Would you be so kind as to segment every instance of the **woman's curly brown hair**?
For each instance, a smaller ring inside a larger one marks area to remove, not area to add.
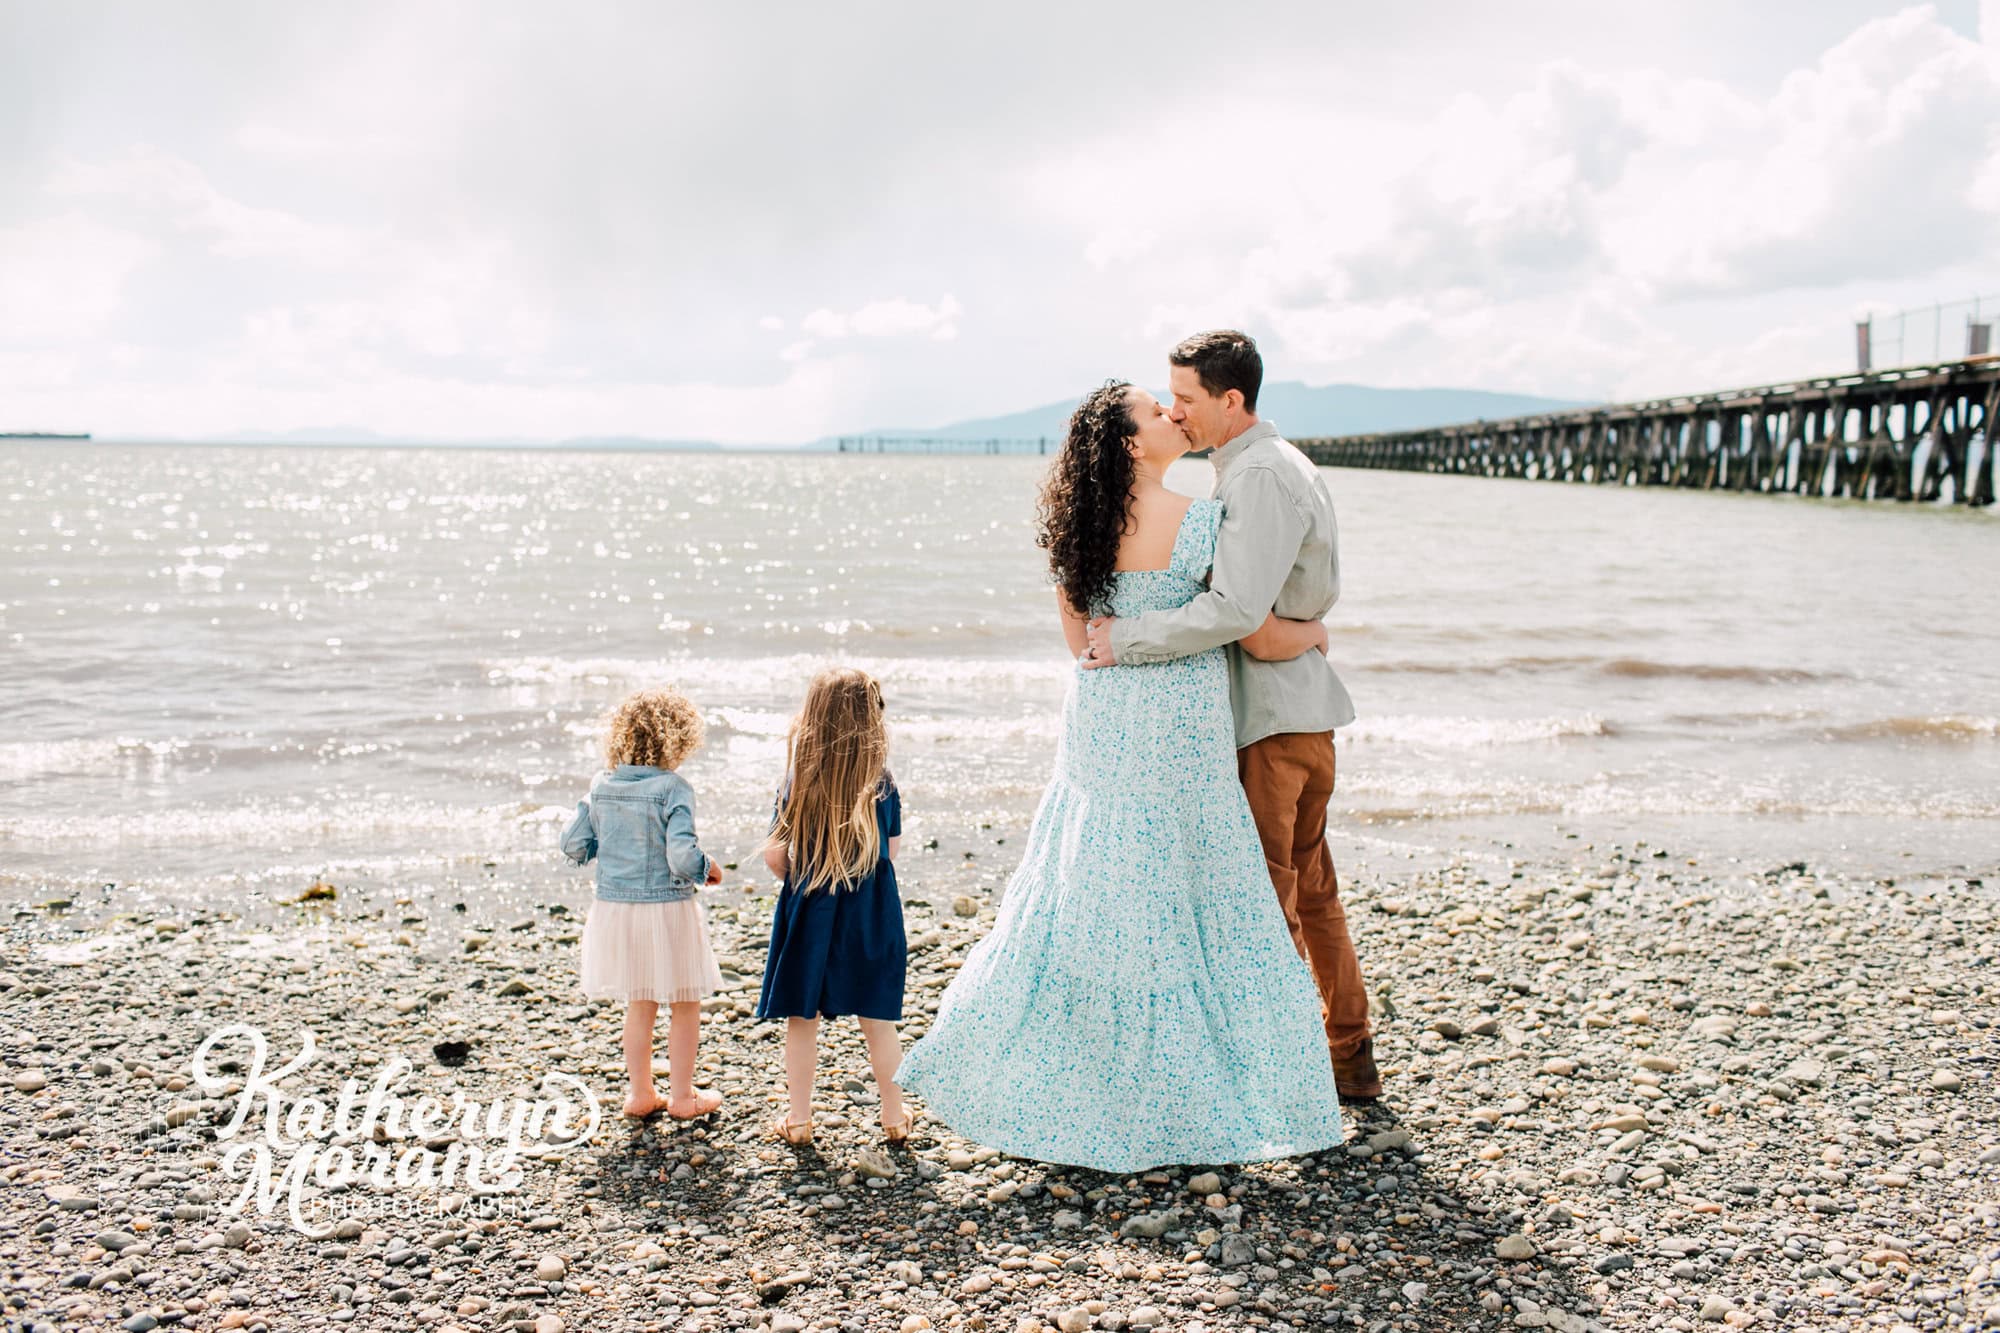
[[[626,698],[609,717],[605,751],[608,765],[647,765],[673,770],[702,744],[706,728],[692,702],[678,692],[664,687],[638,691]]]
[[[1113,588],[1120,537],[1126,532],[1135,465],[1127,445],[1139,430],[1128,405],[1131,383],[1110,379],[1084,399],[1070,419],[1064,444],[1044,483],[1038,502],[1037,545],[1049,552],[1050,572],[1075,612],[1088,617],[1106,608]]]

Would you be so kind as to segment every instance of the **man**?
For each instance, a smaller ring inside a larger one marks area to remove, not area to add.
[[[1235,646],[1275,612],[1283,618],[1321,619],[1339,597],[1337,534],[1331,498],[1314,464],[1255,413],[1263,366],[1252,338],[1225,329],[1190,337],[1170,353],[1171,414],[1196,451],[1212,451],[1216,497],[1225,503],[1209,589],[1178,609],[1091,623],[1085,668],[1161,662],[1227,645],[1239,769],[1273,881],[1296,945],[1312,971],[1320,996],[1337,1088],[1344,1101],[1371,1102],[1381,1095],[1362,979],[1337,892],[1337,879],[1325,838],[1326,812],[1335,784],[1334,729],[1354,720],[1352,702],[1324,655],[1313,651],[1287,661],[1257,661]]]

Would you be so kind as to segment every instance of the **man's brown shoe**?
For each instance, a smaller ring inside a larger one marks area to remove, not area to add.
[[[1333,1060],[1337,1092],[1342,1101],[1361,1103],[1372,1102],[1381,1097],[1383,1089],[1380,1075],[1372,1055],[1372,1036],[1363,1041],[1348,1058]]]

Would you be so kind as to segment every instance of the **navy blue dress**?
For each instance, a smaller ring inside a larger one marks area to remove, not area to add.
[[[900,835],[900,797],[892,778],[885,772],[875,805],[881,851],[874,869],[851,889],[814,888],[810,893],[788,873],[776,905],[757,1018],[767,1019],[853,1016],[891,1021],[901,1020],[906,962],[906,941],[900,895],[893,866],[887,855],[888,839]],[[777,801],[786,799],[787,789],[781,789]]]

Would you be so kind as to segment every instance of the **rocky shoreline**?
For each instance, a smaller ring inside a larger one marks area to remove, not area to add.
[[[1588,852],[1565,866],[1372,868],[1349,876],[1343,893],[1375,999],[1388,1098],[1350,1118],[1344,1149],[1294,1161],[1113,1176],[1010,1160],[923,1121],[909,1150],[879,1144],[866,1062],[853,1024],[828,1025],[817,1144],[789,1149],[766,1132],[781,1100],[779,1027],[751,1019],[770,904],[768,886],[717,893],[708,913],[732,988],[709,1002],[699,1078],[728,1094],[720,1115],[690,1126],[622,1120],[617,1007],[581,1002],[573,987],[583,895],[500,916],[350,887],[270,913],[19,905],[0,949],[0,1201],[6,1328],[581,1330],[1195,1330],[1244,1327],[1401,1329],[2000,1328],[2000,1099],[1995,1090],[2000,882],[1981,876],[1846,884],[1791,866],[1761,874],[1715,874],[1644,847]],[[526,1096],[547,1070],[577,1075],[596,1092],[604,1118],[589,1143],[528,1158],[519,1190],[481,1200],[447,1190],[340,1191],[319,1200],[340,1225],[314,1239],[277,1211],[228,1211],[242,1185],[221,1166],[232,1096],[208,1097],[188,1079],[195,1044],[228,1022],[259,1026],[282,1059],[312,1030],[320,1056],[285,1087],[325,1098],[399,1055],[414,1063],[409,1095]],[[918,1033],[961,956],[990,921],[998,875],[936,848],[911,866],[909,1035]]]

